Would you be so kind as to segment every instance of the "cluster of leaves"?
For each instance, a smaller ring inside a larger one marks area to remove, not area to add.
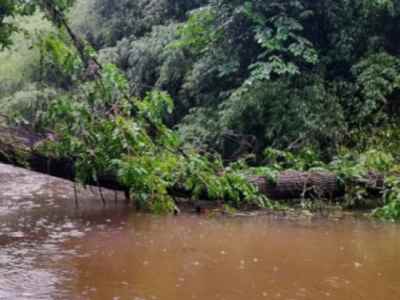
[[[255,38],[263,50],[258,57],[260,60],[250,66],[253,71],[250,78],[246,83],[251,85],[253,81],[266,80],[270,80],[273,74],[280,75],[295,75],[300,73],[299,64],[303,63],[316,64],[318,60],[318,55],[311,42],[302,35],[304,28],[301,22],[306,19],[312,12],[306,8],[305,4],[300,1],[290,1],[278,2],[272,1],[268,3],[263,1],[244,2],[243,8],[246,14],[254,23]]]
[[[180,153],[181,144],[177,135],[163,125],[162,116],[166,111],[170,111],[172,105],[171,98],[164,93],[158,92],[149,93],[143,100],[118,98],[109,107],[109,103],[97,102],[105,96],[102,91],[100,96],[92,86],[86,86],[81,96],[76,95],[65,96],[52,103],[44,120],[47,128],[54,128],[58,142],[49,144],[46,150],[61,157],[74,157],[78,179],[84,184],[98,181],[101,174],[116,174],[123,185],[130,190],[132,196],[141,207],[157,212],[170,211],[174,209],[174,203],[170,191],[178,186],[189,192],[196,198],[205,197],[211,200],[225,200],[232,205],[239,206],[245,201],[251,202],[262,198],[239,172],[227,172],[223,175],[217,174],[223,170],[221,160],[211,160],[192,151]],[[110,67],[105,69],[104,85],[108,87],[110,83],[122,83],[110,71]],[[104,104],[113,112],[105,112]]]
[[[195,198],[205,197],[211,200],[224,200],[231,205],[239,206],[245,203],[256,203],[264,206],[264,197],[260,195],[255,187],[248,183],[244,175],[235,170],[224,169],[221,159],[201,155],[194,150],[182,150],[182,143],[178,135],[164,124],[164,116],[173,112],[173,99],[165,93],[155,90],[140,99],[128,95],[128,83],[123,74],[112,63],[102,67],[101,78],[78,85],[73,91],[65,93],[50,103],[46,113],[41,118],[42,128],[51,129],[56,137],[56,141],[45,145],[45,151],[60,157],[69,157],[74,159],[78,178],[83,184],[99,182],[99,177],[108,174],[117,176],[122,184],[131,192],[132,196],[141,207],[157,212],[170,211],[174,209],[174,202],[170,192],[178,187],[189,192]],[[74,51],[65,46],[67,50],[64,55],[48,55],[54,58],[55,63],[65,63],[63,70],[67,73],[76,72],[77,68],[68,68],[70,60],[68,55]],[[61,47],[51,47],[49,51],[59,53]]]
[[[400,221],[400,182],[398,176],[392,176],[387,178],[386,179],[386,189],[384,192],[384,199],[385,205],[382,207],[375,210],[374,214],[378,217],[384,219],[396,221]]]
[[[385,52],[380,52],[369,56],[354,66],[352,70],[356,77],[357,84],[360,88],[361,100],[357,102],[355,109],[358,113],[355,119],[373,123],[376,127],[376,124],[381,124],[386,121],[389,116],[387,113],[387,109],[393,108],[393,103],[396,99],[400,86],[400,61],[398,57],[389,54]]]

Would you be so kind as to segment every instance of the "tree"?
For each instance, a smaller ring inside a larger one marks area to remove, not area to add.
[[[0,0],[0,47],[2,48],[10,46],[12,42],[10,38],[13,33],[20,29],[13,23],[15,17],[19,15],[26,15],[33,14],[38,7],[45,13],[49,13],[49,8],[53,8],[58,10],[59,12],[63,12],[73,5],[75,0],[8,0]],[[57,19],[53,19],[54,22],[57,23]]]

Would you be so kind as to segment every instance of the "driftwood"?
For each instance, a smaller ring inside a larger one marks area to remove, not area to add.
[[[48,138],[44,135],[34,134],[28,129],[16,128],[11,128],[4,126],[0,126],[0,162],[6,163],[27,168],[34,171],[73,181],[75,179],[74,164],[72,159],[61,159],[44,155],[37,150],[37,145]],[[307,197],[316,197],[320,198],[333,199],[341,197],[345,194],[345,190],[334,173],[326,172],[308,172],[286,171],[279,174],[275,182],[270,181],[265,177],[260,176],[256,177],[250,177],[248,181],[253,184],[263,193],[271,199],[297,199]],[[109,175],[104,175],[99,177],[98,182],[92,182],[91,184],[106,188],[118,190],[127,190],[117,180],[115,176]],[[375,174],[371,174],[361,183],[373,191],[379,191],[383,185],[383,177]]]

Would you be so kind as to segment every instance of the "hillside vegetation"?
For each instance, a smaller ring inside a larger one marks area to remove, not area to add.
[[[389,179],[381,194],[386,210],[379,213],[392,218],[400,217],[400,184],[397,179],[399,162],[400,56],[400,2],[396,0],[270,0],[137,0],[81,0],[76,1],[55,1],[56,8],[65,13],[68,29],[51,11],[44,1],[36,1],[40,9],[22,13],[30,16],[13,18],[13,24],[20,29],[18,33],[4,34],[3,44],[10,46],[0,54],[0,101],[3,113],[13,116],[13,123],[22,123],[38,131],[52,129],[64,138],[50,149],[61,155],[76,156],[82,182],[102,171],[119,173],[121,180],[147,204],[156,194],[168,203],[167,190],[178,183],[200,195],[206,191],[213,198],[252,198],[257,193],[241,180],[244,174],[252,173],[271,175],[277,170],[292,168],[302,170],[317,168],[338,172],[344,179],[379,171]],[[86,41],[83,52],[72,43],[68,28]],[[101,67],[100,81],[95,72],[90,73],[91,60],[94,56]],[[0,14],[0,36],[7,28]],[[358,190],[351,197],[363,198],[363,193]],[[31,2],[20,1],[20,5],[31,6]]]

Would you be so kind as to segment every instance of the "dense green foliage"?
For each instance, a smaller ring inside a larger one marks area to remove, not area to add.
[[[311,1],[305,0],[287,1],[139,1],[134,5],[127,1],[114,7],[113,1],[93,0],[92,4],[102,25],[101,30],[87,27],[82,31],[100,50],[105,60],[115,62],[127,74],[132,94],[142,96],[154,88],[165,90],[174,98],[176,111],[168,121],[170,125],[177,125],[187,141],[207,149],[222,151],[226,157],[234,156],[241,152],[253,152],[260,154],[265,147],[289,148],[296,150],[306,146],[315,148],[326,159],[331,159],[342,145],[352,145],[354,141],[349,134],[359,130],[368,130],[396,120],[396,96],[398,92],[398,53],[396,35],[398,31],[398,3],[390,1]]]
[[[246,157],[252,165],[271,163],[265,156],[265,148],[276,148],[298,162],[276,167],[275,171],[284,168],[308,169],[318,167],[335,171],[344,178],[361,178],[369,171],[378,171],[388,176],[386,189],[381,192],[388,206],[376,213],[384,217],[397,218],[400,214],[396,170],[400,161],[398,144],[393,140],[398,136],[400,81],[400,47],[397,37],[400,33],[400,3],[396,0],[270,0],[141,0],[137,1],[79,0],[68,14],[70,26],[92,45],[85,44],[85,56],[89,58],[97,51],[104,66],[99,79],[88,80],[85,57],[76,48],[59,16],[53,15],[47,1],[14,1],[0,0],[0,46],[12,47],[0,55],[0,59],[9,63],[0,65],[0,101],[7,104],[2,109],[35,128],[55,130],[63,139],[51,150],[76,158],[83,182],[101,172],[119,173],[121,179],[143,203],[171,204],[167,189],[181,184],[199,196],[206,191],[213,198],[226,198],[236,202],[243,198],[256,198],[255,191],[245,184],[242,167],[226,167],[226,161]],[[16,14],[33,14],[36,5],[59,31],[41,21],[41,31],[36,31],[40,16],[36,11],[28,28],[20,27]],[[74,0],[51,1],[54,8],[64,16]],[[14,34],[22,29],[30,42]],[[357,188],[358,196],[352,193],[353,201],[364,193]],[[262,168],[254,172],[272,173]],[[225,169],[226,176],[217,176]]]

